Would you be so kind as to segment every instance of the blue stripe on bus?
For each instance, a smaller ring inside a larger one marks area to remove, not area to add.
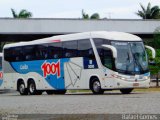
[[[0,87],[2,85],[3,81],[4,80],[0,80]]]
[[[11,62],[11,65],[14,70],[18,73],[22,74],[26,74],[30,72],[35,72],[41,75],[48,83],[50,85],[54,88],[57,89],[65,89],[64,74],[64,63],[69,61],[69,58],[65,58],[63,59],[59,59],[39,60],[31,61],[15,62]],[[31,75],[30,77],[32,77]]]
[[[3,76],[2,67],[0,67],[0,87],[2,85],[3,81]]]

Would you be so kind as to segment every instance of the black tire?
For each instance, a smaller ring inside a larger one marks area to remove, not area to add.
[[[57,94],[61,94],[62,95],[66,93],[66,90],[49,90],[45,92],[49,95]]]
[[[103,94],[105,92],[103,91],[105,90],[101,89],[101,85],[98,79],[99,78],[94,78],[91,83],[91,90],[93,93],[94,94]]]
[[[28,90],[30,95],[41,95],[42,93],[42,91],[38,91],[36,88],[35,82],[32,80],[30,82],[29,80],[28,86]]]
[[[56,90],[55,89],[54,94],[58,94],[62,95],[66,93],[66,90]]]
[[[22,95],[28,95],[28,90],[29,89],[25,88],[25,85],[23,81],[21,81],[18,85],[18,90],[21,96]]]
[[[53,95],[54,93],[54,91],[52,90],[48,90],[45,92],[49,95]]]
[[[130,94],[132,92],[133,88],[128,88],[126,89],[120,89],[120,92],[123,94]]]
[[[39,90],[36,90],[36,95],[42,95],[43,91]]]

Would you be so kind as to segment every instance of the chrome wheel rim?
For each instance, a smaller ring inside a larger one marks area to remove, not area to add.
[[[100,88],[100,83],[97,81],[96,80],[93,84],[93,89],[95,92],[99,92]]]
[[[31,83],[29,89],[32,94],[35,90],[35,88],[34,84]]]
[[[19,88],[20,93],[23,93],[25,89],[25,88],[24,84],[21,84]]]

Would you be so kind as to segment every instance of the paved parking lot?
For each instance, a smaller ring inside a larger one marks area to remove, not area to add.
[[[26,114],[79,114],[121,114],[125,113],[144,114],[160,114],[160,93],[158,92],[133,92],[132,94],[126,95],[121,94],[119,91],[108,91],[103,95],[93,95],[90,93],[81,93],[61,95],[48,95],[46,94],[34,96],[20,96],[19,93],[15,92],[11,93],[0,94],[0,113]]]

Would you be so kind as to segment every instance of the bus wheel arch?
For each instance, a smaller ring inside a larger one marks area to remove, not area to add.
[[[90,79],[90,81],[89,86],[91,90],[93,93],[94,94],[103,94],[104,92],[103,88],[102,90],[101,88],[101,84],[98,77],[96,76],[92,76]]]
[[[17,84],[17,92],[18,90],[20,94],[23,95],[28,95],[28,89],[27,89],[23,79],[18,79]]]

